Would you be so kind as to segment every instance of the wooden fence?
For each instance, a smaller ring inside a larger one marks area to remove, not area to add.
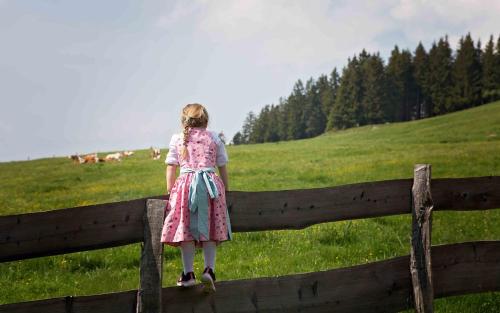
[[[500,176],[465,178],[430,179],[430,165],[415,165],[415,178],[355,184],[328,188],[259,192],[230,192],[226,195],[234,232],[242,232],[287,229],[301,229],[318,223],[413,213],[412,248],[409,255],[351,267],[287,276],[217,282],[217,293],[204,295],[198,288],[161,287],[162,259],[162,246],[159,241],[166,200],[162,196],[43,212],[0,217],[0,262],[4,262],[143,242],[141,255],[140,288],[136,290],[88,296],[75,296],[0,305],[0,312],[55,312],[94,312],[299,312],[395,312],[413,307],[419,312],[432,312],[432,300],[439,297],[500,290],[500,241],[483,241],[430,246],[431,226],[431,212],[437,210],[484,210],[500,208]]]

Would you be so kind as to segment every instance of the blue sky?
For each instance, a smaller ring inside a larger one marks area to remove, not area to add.
[[[179,130],[180,109],[187,103],[198,102],[205,104],[211,116],[210,129],[224,132],[230,138],[239,130],[248,111],[258,112],[264,105],[278,102],[279,97],[288,95],[295,81],[328,73],[335,67],[341,69],[348,58],[364,48],[371,52],[380,51],[385,59],[394,45],[413,50],[420,39],[428,49],[433,41],[446,34],[455,49],[458,38],[468,32],[485,42],[491,34],[500,35],[500,1],[307,1],[287,0],[231,1],[221,0],[165,1],[89,0],[85,1],[31,0],[0,0],[0,161],[19,160],[83,153],[166,146],[171,135]]]

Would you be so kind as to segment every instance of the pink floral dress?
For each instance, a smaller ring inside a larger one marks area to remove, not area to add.
[[[208,217],[206,221],[207,231],[203,233],[194,233],[190,219],[197,220],[202,218],[193,214],[192,204],[190,212],[190,188],[193,188],[192,181],[197,179],[195,176],[205,169],[213,169],[217,166],[224,166],[228,160],[224,145],[216,133],[209,131],[204,128],[190,128],[187,146],[188,154],[187,158],[182,158],[183,134],[177,134],[173,135],[169,146],[169,150],[165,163],[172,165],[181,165],[181,174],[176,180],[171,190],[166,209],[167,213],[162,230],[161,242],[174,246],[179,246],[182,241],[195,241],[196,246],[200,246],[202,241],[214,241],[218,244],[223,241],[231,239],[231,228],[226,204],[224,183],[212,170],[204,171],[205,180],[209,179],[211,184],[215,186],[216,196],[209,195],[208,186],[201,192],[207,192],[201,197],[204,201],[208,201]]]

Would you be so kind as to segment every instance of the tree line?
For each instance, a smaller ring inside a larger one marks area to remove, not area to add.
[[[289,96],[280,98],[278,104],[265,105],[258,114],[251,112],[247,114],[241,130],[235,134],[232,140],[233,144],[261,143],[314,137],[326,131],[380,123],[406,121],[434,116],[472,107],[500,99],[500,35],[495,43],[493,35],[482,49],[480,39],[475,43],[470,34],[461,37],[455,52],[451,49],[447,36],[434,43],[428,52],[420,42],[413,53],[395,46],[386,65],[379,53],[370,54],[365,50],[349,59],[341,74],[334,68],[328,76],[323,74],[316,79],[311,78],[304,83],[300,79],[295,83]]]

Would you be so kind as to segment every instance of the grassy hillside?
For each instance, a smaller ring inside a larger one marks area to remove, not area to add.
[[[330,133],[311,139],[287,142],[228,147],[230,183],[230,190],[273,190],[321,187],[360,182],[412,177],[414,163],[432,163],[432,177],[458,177],[500,175],[500,101],[477,108],[419,121],[363,127]],[[218,251],[216,272],[220,280],[280,275],[329,269],[370,262],[409,253],[410,216],[398,216],[322,224],[299,231],[276,231],[236,234],[233,242],[222,245]],[[65,158],[55,158],[18,162],[0,163],[0,215],[39,211],[137,198],[165,193],[163,162],[150,160],[147,151],[143,150],[120,163],[78,165]],[[59,296],[91,294],[138,288],[139,244],[124,247],[0,264],[0,284],[11,288],[0,288],[0,304]],[[433,244],[439,244],[475,240],[498,240],[500,236],[500,209],[484,212],[435,212],[433,222]],[[482,294],[436,300],[436,312],[500,312],[500,293]],[[168,246],[165,251],[164,285],[173,285],[181,269],[180,252]],[[199,273],[204,265],[199,253],[195,262],[195,270]]]

